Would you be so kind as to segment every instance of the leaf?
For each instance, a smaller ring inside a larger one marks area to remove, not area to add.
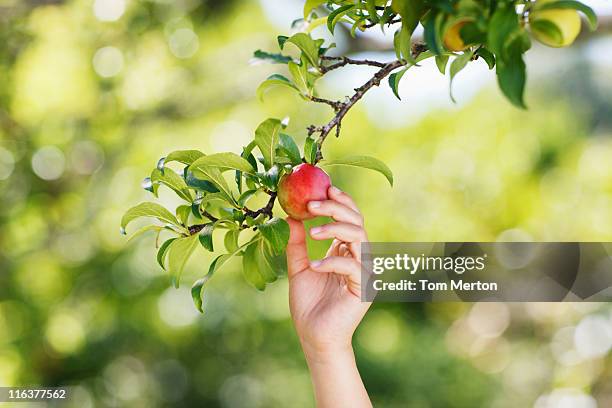
[[[255,131],[255,141],[264,158],[264,163],[267,170],[273,165],[275,157],[275,151],[279,141],[279,133],[281,128],[281,124],[280,120],[270,118],[261,123]]]
[[[202,278],[196,281],[193,285],[191,291],[192,298],[197,309],[199,311],[203,314],[203,309],[204,291],[205,285],[210,279],[213,275],[225,262],[231,258],[235,254],[223,254],[216,257],[212,262],[209,267],[207,274]]]
[[[165,264],[165,259],[167,254],[167,250],[170,245],[173,242],[179,238],[172,238],[167,240],[162,244],[158,250],[157,255],[157,261],[160,266],[165,270],[166,269]]]
[[[382,174],[386,177],[392,187],[393,183],[393,175],[391,171],[387,165],[378,159],[368,156],[363,156],[350,156],[345,158],[332,160],[323,162],[321,166],[327,166],[340,165],[358,167],[370,169],[378,172]]]
[[[255,189],[245,191],[238,199],[238,202],[239,206],[243,206],[247,203],[249,199],[253,197],[259,190]]]
[[[149,202],[143,202],[129,209],[122,217],[121,224],[122,231],[124,231],[128,224],[135,219],[142,217],[152,217],[164,222],[172,224],[176,226],[180,226],[180,224],[174,215],[164,207],[158,204]]]
[[[312,137],[308,136],[305,141],[304,148],[304,157],[307,163],[313,164],[314,163],[316,159],[317,145],[315,141]]]
[[[183,225],[186,225],[188,221],[189,216],[191,213],[191,205],[180,205],[175,210],[177,218],[180,220]]]
[[[258,226],[258,228],[265,240],[269,243],[273,253],[276,255],[283,253],[288,243],[290,231],[288,223],[283,219],[275,217]]]
[[[184,164],[189,165],[194,161],[203,156],[205,154],[198,150],[179,150],[171,152],[165,159],[164,162],[165,164],[176,161]]]
[[[399,83],[402,77],[406,72],[409,68],[405,68],[400,71],[391,74],[389,77],[388,82],[389,80],[389,85],[391,88],[394,94],[397,98],[401,100],[398,90]]]
[[[211,222],[206,224],[199,233],[198,236],[200,244],[206,249],[211,252],[215,251],[214,250],[213,245],[213,233],[215,225]]]
[[[249,162],[235,153],[228,152],[226,153],[218,153],[205,156],[198,159],[189,167],[192,169],[198,169],[202,166],[207,167],[215,167],[221,170],[221,172],[229,170],[238,170],[250,174],[255,174],[255,171]]]
[[[340,7],[336,9],[330,13],[327,19],[327,27],[331,34],[334,34],[334,30],[336,25],[341,19],[345,15],[357,6],[353,4],[348,4]]]
[[[192,197],[185,180],[172,169],[167,169],[163,172],[157,168],[152,171],[150,178],[153,184],[161,184],[165,185],[174,191],[178,196],[187,201],[190,202],[192,201]]]
[[[255,141],[251,141],[245,148],[244,146],[241,155],[241,157],[249,162],[254,170],[257,171],[258,167],[257,161],[253,155],[252,151],[256,146]],[[242,193],[242,172],[237,170],[235,173],[235,181],[238,188],[239,193]]]
[[[300,49],[307,60],[312,66],[318,68],[319,66],[319,49],[324,40],[314,40],[309,34],[303,33],[296,33],[285,41],[281,47],[282,49],[287,42],[291,43],[295,45]]]
[[[236,229],[234,230],[228,230],[224,238],[224,245],[227,251],[231,253],[232,252],[236,251],[238,248],[238,241],[240,233],[240,230]]]
[[[598,24],[597,17],[595,13],[592,8],[581,2],[572,0],[560,0],[558,1],[552,1],[544,2],[540,1],[535,4],[534,10],[541,11],[539,10],[560,9],[573,9],[582,12],[586,17],[590,27],[591,31],[596,29]]]
[[[423,23],[424,29],[424,38],[426,43],[428,47],[435,55],[439,55],[442,53],[443,49],[441,37],[442,27],[445,16],[443,13],[434,13],[430,11],[427,16]]]
[[[312,11],[314,9],[325,3],[326,3],[327,0],[306,0],[303,11],[304,17],[304,19],[307,19]]]
[[[489,21],[487,40],[487,48],[491,50],[493,53],[506,59],[506,54],[505,52],[506,46],[516,35],[520,30],[519,20],[515,8],[514,2],[509,2],[505,3],[501,3]]]
[[[255,252],[255,261],[257,265],[259,272],[265,283],[271,283],[277,280],[277,274],[272,259],[273,254],[271,252],[269,244],[263,240],[259,240],[257,244],[257,248]]]
[[[294,81],[297,86],[298,91],[306,95],[312,95],[311,87],[309,83],[308,74],[306,67],[306,64],[299,65],[293,62],[288,63],[288,68]]]
[[[279,35],[278,37],[277,35],[277,40],[279,47],[281,50],[283,49],[286,42],[289,38],[289,37],[283,35]]]
[[[300,93],[300,91],[291,81],[282,75],[278,74],[273,74],[260,84],[256,92],[257,98],[263,101],[263,97],[266,92],[270,89],[277,86],[282,86],[290,88]]]
[[[258,242],[261,240],[255,240],[250,243],[246,248],[244,252],[243,259],[243,275],[248,283],[257,289],[261,291],[265,290],[266,283],[260,271],[256,256],[258,248]]]
[[[216,193],[220,191],[213,183],[207,180],[203,180],[198,178],[190,171],[186,171],[186,178],[185,176],[186,183],[189,187],[203,192],[210,193]]]
[[[473,51],[465,51],[464,53],[454,59],[450,67],[450,95],[452,102],[456,102],[452,93],[452,85],[455,75],[465,68],[468,62],[472,59],[473,55]]]
[[[287,156],[293,164],[298,164],[302,162],[301,157],[299,149],[293,137],[284,133],[280,133],[279,138],[279,145],[282,150]]]
[[[495,56],[490,51],[485,48],[482,47],[477,50],[475,54],[482,58],[487,64],[489,68],[489,69],[493,69],[495,66]]]
[[[197,245],[199,235],[195,234],[187,237],[178,238],[170,244],[167,250],[168,270],[172,279],[174,286],[178,288],[179,286],[181,276],[185,265],[187,261],[193,253]]]
[[[510,49],[511,57],[504,61],[498,61],[496,69],[497,76],[499,87],[507,98],[516,106],[520,108],[526,108],[523,97],[526,79],[526,67],[522,57],[522,49],[521,40],[517,39],[514,44]]]
[[[563,34],[558,26],[553,22],[549,20],[541,19],[530,21],[530,26],[533,30],[543,34],[544,36],[548,38],[554,43],[560,44],[563,43]]]
[[[154,231],[158,232],[162,230],[164,227],[156,225],[148,225],[141,228],[135,232],[128,238],[128,242],[129,242],[141,235],[149,231]]]
[[[446,71],[446,67],[449,59],[449,55],[444,54],[446,55],[439,54],[441,55],[436,55],[435,60],[436,65],[440,73],[444,75]]]
[[[228,201],[233,202],[233,198],[229,187],[221,172],[218,168],[210,166],[205,166],[201,165],[193,169],[191,165],[189,169],[197,178],[203,178],[213,183],[216,188],[226,197]]]
[[[368,12],[368,16],[370,20],[374,23],[377,23],[379,19],[378,16],[376,8],[376,0],[367,0],[366,3],[366,9]]]
[[[292,57],[285,56],[279,53],[270,53],[260,50],[254,52],[253,57],[258,60],[274,63],[285,64],[292,60]]]

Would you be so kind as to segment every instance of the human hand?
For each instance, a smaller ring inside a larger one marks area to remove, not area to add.
[[[324,259],[312,261],[308,259],[306,243],[306,234],[303,223],[289,218],[291,234],[287,250],[290,310],[299,337],[306,354],[331,353],[350,349],[353,333],[371,304],[361,301],[361,244],[367,241],[363,218],[353,200],[347,194],[331,186],[328,191],[328,200],[310,202],[307,207],[311,213],[318,216],[330,216],[335,222],[309,229],[311,237],[317,240],[334,239]]]

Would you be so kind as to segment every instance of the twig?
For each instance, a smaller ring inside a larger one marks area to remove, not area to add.
[[[322,66],[320,69],[321,73],[324,74],[335,69],[343,67],[347,65],[364,65],[373,66],[381,68],[385,66],[385,64],[377,61],[367,60],[357,60],[346,57],[332,57],[324,56],[320,58],[324,61],[339,61],[339,62],[326,66]]]

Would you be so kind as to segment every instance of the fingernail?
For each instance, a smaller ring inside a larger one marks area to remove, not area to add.
[[[308,204],[310,208],[315,209],[320,207],[321,206],[321,202],[319,201],[310,201]]]
[[[320,266],[321,266],[322,262],[321,260],[315,260],[317,261],[313,261],[310,263],[311,267],[316,268]]]
[[[311,234],[315,235],[320,233],[324,230],[323,229],[322,227],[314,227],[310,229]]]
[[[342,191],[336,187],[335,186],[331,186],[330,188],[333,194],[338,194],[342,193]]]

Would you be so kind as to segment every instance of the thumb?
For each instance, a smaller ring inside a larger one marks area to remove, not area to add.
[[[306,234],[303,222],[295,220],[289,217],[288,216],[287,221],[290,227],[290,238],[286,249],[288,273],[289,278],[309,267],[309,262],[306,244]]]

